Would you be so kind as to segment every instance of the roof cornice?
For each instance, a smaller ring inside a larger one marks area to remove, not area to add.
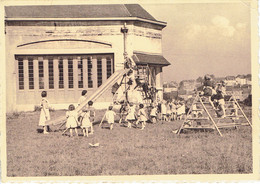
[[[10,18],[6,17],[5,20],[8,21],[138,21],[145,22],[158,25],[165,27],[167,24],[166,22],[160,21],[149,20],[147,19],[136,17],[120,17],[102,18]]]

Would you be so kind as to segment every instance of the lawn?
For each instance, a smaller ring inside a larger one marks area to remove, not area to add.
[[[97,123],[94,127],[94,134],[87,137],[80,136],[78,137],[61,136],[62,131],[56,131],[59,126],[51,126],[52,132],[47,135],[37,132],[38,125],[39,111],[35,112],[19,113],[8,115],[6,124],[7,130],[7,176],[11,177],[22,176],[69,176],[134,175],[202,174],[220,174],[243,173],[252,173],[252,134],[250,126],[244,126],[237,129],[232,129],[222,130],[223,137],[220,137],[216,131],[207,132],[193,131],[187,131],[180,135],[173,134],[171,130],[179,127],[181,123],[180,121],[158,123],[156,124],[148,124],[144,130],[133,128],[130,129],[116,123],[112,131],[106,128],[107,124],[104,124],[104,128],[100,128]],[[55,111],[51,113],[51,118],[54,119],[59,116],[65,114],[65,111]],[[100,121],[105,111],[98,111],[96,120]],[[99,147],[94,148],[89,146],[89,143],[100,143]]]

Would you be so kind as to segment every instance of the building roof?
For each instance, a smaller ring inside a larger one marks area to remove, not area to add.
[[[235,76],[228,76],[227,75],[226,80],[235,80]]]
[[[153,54],[143,53],[135,52],[132,54],[134,54],[132,58],[133,58],[134,62],[137,64],[144,65],[149,64],[156,65],[160,65],[167,66],[171,64],[161,55]]]
[[[29,18],[33,19],[44,18],[48,19],[49,18],[120,18],[135,17],[149,20],[154,21],[158,21],[138,4],[104,4],[100,5],[50,5],[28,6],[5,6],[5,15],[7,19],[18,18]]]

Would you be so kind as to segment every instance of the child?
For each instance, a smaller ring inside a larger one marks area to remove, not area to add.
[[[87,90],[83,90],[81,94],[82,95],[79,99],[78,102],[78,106],[82,104],[82,101],[83,103],[86,99],[87,94]]]
[[[164,99],[161,105],[161,106],[162,120],[165,121],[166,121],[167,118],[166,117],[167,109]]]
[[[127,113],[126,119],[128,123],[128,128],[131,128],[131,124],[136,120],[135,115],[135,107],[132,102],[131,104],[130,102],[128,110],[128,115]]]
[[[108,110],[105,114],[106,120],[107,118],[108,123],[110,126],[110,130],[114,129],[113,128],[114,121],[114,117],[116,114],[113,110],[112,112],[113,106],[109,106]]]
[[[235,102],[236,101],[232,100],[231,108],[231,112],[230,115],[233,116],[235,116],[231,118],[233,122],[236,122],[234,121],[239,119],[238,114],[238,107]]]
[[[185,106],[184,102],[180,102],[180,104],[177,110],[177,115],[179,120],[183,120],[182,119],[185,114]]]
[[[70,135],[72,138],[73,134],[72,130],[74,129],[77,136],[78,136],[77,127],[78,126],[77,113],[75,110],[75,106],[72,104],[70,104],[68,110],[70,110],[66,112],[67,121],[66,124],[66,128],[69,129],[70,129]]]
[[[142,126],[141,130],[143,130],[145,127],[147,119],[147,116],[145,111],[144,106],[145,105],[141,104],[139,106],[138,116],[139,114],[139,122],[141,122]]]
[[[83,131],[83,135],[88,137],[88,128],[91,128],[92,125],[90,119],[90,111],[86,110],[84,110],[84,113],[82,117],[82,122],[81,127]]]
[[[172,104],[171,106],[170,102],[169,100],[166,104],[166,119],[169,123],[171,119],[171,112],[172,114],[171,110]]]
[[[78,101],[78,106],[79,106],[86,100],[88,91],[87,90],[83,90],[81,93],[81,96]],[[83,116],[84,116],[84,112],[83,111],[80,113],[79,114],[78,120],[81,124],[82,120]],[[84,106],[83,109],[85,109]]]
[[[172,112],[171,118],[173,121],[176,120],[177,116],[177,105],[178,105],[177,101],[173,102],[172,103],[171,113]]]
[[[49,120],[50,120],[49,105],[49,103],[47,99],[46,100],[47,94],[47,92],[46,91],[42,91],[41,96],[42,96],[41,105],[40,103],[41,109],[41,110],[39,122],[39,126],[43,126],[44,132],[42,133],[47,134],[48,134],[48,126],[46,125],[46,121]]]
[[[156,123],[157,121],[157,109],[155,104],[153,104],[152,107],[150,114],[151,119],[152,123]]]
[[[89,112],[90,127],[91,131],[90,134],[93,134],[94,132],[93,126],[95,114],[95,109],[93,107],[93,101],[89,101],[88,103],[88,107],[84,110],[82,111],[85,112]]]

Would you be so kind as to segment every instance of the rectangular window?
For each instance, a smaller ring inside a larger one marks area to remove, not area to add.
[[[24,68],[23,59],[18,59],[18,71],[19,79],[18,77],[19,85],[19,89],[22,90],[24,89]]]
[[[73,88],[73,61],[70,57],[68,60],[68,86],[69,88]]]
[[[34,89],[34,75],[33,72],[34,74],[33,65],[33,61],[34,60],[30,59],[28,61],[28,68],[29,82],[29,89]]]
[[[107,64],[106,62],[107,66],[107,78],[109,78],[112,74],[112,62],[110,57],[107,57],[106,60]]]
[[[38,61],[38,65],[39,77],[39,89],[44,89],[44,70],[43,61]]]
[[[48,62],[48,66],[49,80],[49,89],[54,89],[54,70],[53,63],[53,59],[49,59]]]
[[[83,88],[83,62],[82,57],[78,62],[78,88]]]
[[[102,83],[102,62],[101,58],[98,58],[97,61],[97,82],[98,88]]]
[[[63,58],[59,59],[58,65],[59,75],[59,88],[64,88],[64,80],[63,65],[63,59],[61,59]]]
[[[92,77],[93,73],[92,68],[93,68],[92,61],[90,57],[87,58],[88,68],[88,88],[93,88],[93,78]]]

